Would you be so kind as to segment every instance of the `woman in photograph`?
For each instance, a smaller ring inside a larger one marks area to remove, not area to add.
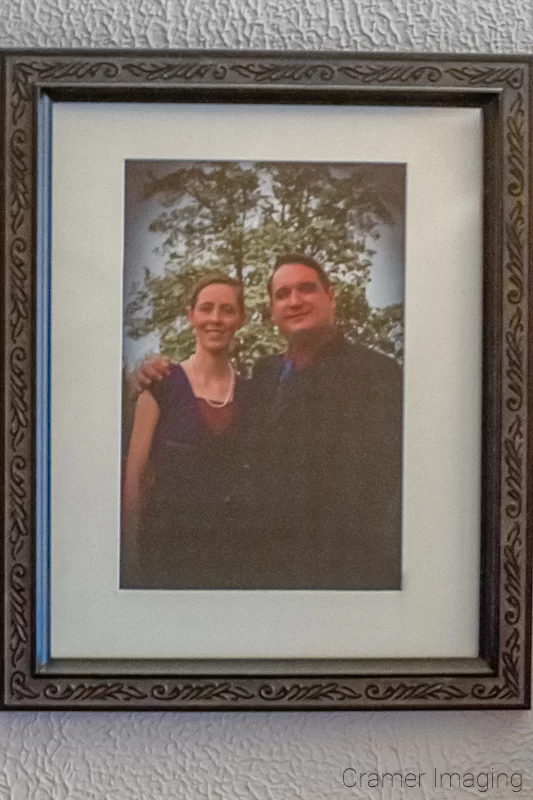
[[[214,276],[199,282],[192,294],[187,314],[196,340],[195,353],[183,362],[169,364],[167,375],[139,395],[136,405],[132,433],[126,460],[123,489],[121,588],[224,588],[220,576],[225,575],[231,581],[231,569],[221,569],[225,554],[232,555],[226,538],[232,527],[230,517],[231,498],[238,465],[239,419],[245,381],[237,376],[230,359],[232,341],[244,318],[243,286],[229,276]]]

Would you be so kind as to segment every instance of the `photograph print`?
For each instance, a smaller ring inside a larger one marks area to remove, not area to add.
[[[127,160],[125,168],[122,487],[120,587],[124,589],[281,590],[401,590],[403,374],[406,165],[374,163]]]

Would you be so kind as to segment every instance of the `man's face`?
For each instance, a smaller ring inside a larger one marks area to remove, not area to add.
[[[281,333],[289,340],[318,332],[334,325],[335,319],[335,301],[333,288],[325,289],[316,270],[302,264],[290,263],[279,267],[273,275],[271,297],[273,322],[277,325]]]

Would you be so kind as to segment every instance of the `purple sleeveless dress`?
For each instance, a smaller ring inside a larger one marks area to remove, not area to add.
[[[216,434],[208,428],[187,376],[180,365],[172,365],[168,376],[151,390],[161,409],[151,448],[151,465],[153,474],[146,511],[140,534],[140,552],[139,587],[158,589],[201,589],[230,588],[235,583],[231,564],[234,554],[231,538],[235,520],[232,520],[232,499],[240,466],[239,445],[239,417],[245,381],[238,378],[235,388],[230,425],[222,432]]]

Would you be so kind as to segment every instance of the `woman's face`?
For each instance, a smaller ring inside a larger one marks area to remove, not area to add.
[[[236,332],[242,324],[242,318],[237,291],[229,285],[213,283],[201,290],[197,298],[194,308],[189,309],[189,321],[195,333],[197,343],[207,350],[216,351],[228,348]]]

